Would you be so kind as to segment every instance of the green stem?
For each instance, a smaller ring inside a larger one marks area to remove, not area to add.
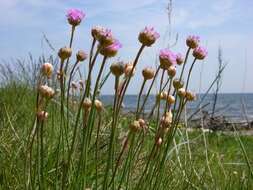
[[[156,78],[159,72],[160,68],[160,65],[157,69],[153,79],[151,83],[147,93],[144,99],[141,107],[139,111],[139,113],[142,113],[143,110],[146,102],[148,98],[154,84]]]
[[[140,101],[141,97],[145,84],[147,80],[144,79],[139,93],[137,102],[136,115],[136,120],[139,119],[139,111],[138,113],[139,109]]]

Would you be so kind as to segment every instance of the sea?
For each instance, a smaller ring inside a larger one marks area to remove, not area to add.
[[[244,94],[236,93],[222,93],[218,94],[215,108],[215,116],[223,116],[229,121],[241,122],[248,121],[253,121],[253,93],[242,93]],[[201,111],[205,111],[207,113],[211,114],[213,109],[214,99],[214,94],[206,94],[208,95],[201,94],[197,94],[197,98],[195,101],[187,103],[187,115],[191,116],[194,113],[201,108]],[[131,111],[135,111],[137,103],[137,95],[126,95],[123,102],[124,106],[123,110],[131,112]],[[145,112],[148,113],[151,111],[155,103],[156,99],[154,95],[150,95],[145,105]],[[101,95],[101,99],[105,105],[112,105],[114,96],[112,95]],[[194,114],[194,117],[198,117],[201,112],[196,113],[198,114]]]

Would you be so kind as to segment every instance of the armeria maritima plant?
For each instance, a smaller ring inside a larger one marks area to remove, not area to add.
[[[206,49],[200,45],[200,37],[193,35],[186,39],[187,50],[185,56],[180,53],[176,53],[169,49],[162,49],[159,53],[159,66],[155,69],[149,66],[141,71],[143,81],[139,91],[135,114],[127,123],[127,127],[122,127],[124,118],[122,114],[122,106],[128,87],[138,73],[138,64],[140,57],[144,55],[145,49],[150,48],[159,40],[160,34],[152,27],[145,27],[136,37],[140,43],[135,57],[130,61],[110,61],[121,51],[122,45],[110,29],[99,26],[91,28],[91,48],[88,53],[82,50],[74,53],[73,46],[75,30],[83,24],[85,12],[75,9],[70,9],[67,13],[67,21],[71,27],[70,43],[59,49],[58,54],[60,63],[56,69],[49,63],[43,64],[39,75],[36,104],[35,121],[28,139],[25,180],[26,189],[48,189],[52,188],[73,189],[160,189],[165,176],[164,167],[168,158],[167,156],[176,131],[180,122],[180,117],[187,102],[195,100],[196,96],[189,90],[190,78],[195,61],[204,59],[207,55]],[[111,85],[114,90],[114,98],[112,109],[107,109],[101,101],[100,93],[110,74],[114,79],[114,84]],[[49,151],[47,144],[52,142],[46,140],[50,130],[47,126],[52,113],[46,109],[52,104],[56,105],[56,117],[59,121],[56,136],[56,140]],[[157,79],[159,84],[159,89],[154,108],[157,114],[154,118],[148,118],[144,112],[144,107]],[[57,74],[58,79],[56,88],[60,88],[58,96],[50,85],[51,76]],[[81,72],[79,65],[83,62],[87,74],[86,78],[80,73],[77,77],[76,73]],[[185,71],[188,58],[192,55],[194,59],[188,72]],[[146,143],[152,144],[152,148],[146,151],[142,151]],[[94,67],[98,67],[98,73],[95,72]],[[104,79],[103,73],[109,73]],[[124,132],[124,138],[119,136]],[[146,86],[147,92],[143,93]],[[183,77],[187,79],[184,83]],[[98,63],[99,59],[103,63]],[[78,84],[78,80],[83,82]]]

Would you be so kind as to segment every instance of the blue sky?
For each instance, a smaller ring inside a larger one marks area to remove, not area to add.
[[[253,15],[252,10],[253,4],[253,0],[174,0],[173,4],[171,32],[171,38],[169,38],[167,33],[169,24],[166,7],[169,0],[102,0],[19,0],[0,0],[0,59],[8,59],[17,57],[22,58],[26,58],[29,52],[36,56],[43,54],[49,55],[54,53],[41,41],[44,32],[56,49],[68,44],[70,27],[67,23],[65,16],[67,8],[78,8],[86,12],[86,18],[77,29],[74,41],[75,51],[82,49],[88,51],[91,43],[90,34],[90,29],[92,26],[99,25],[111,28],[116,37],[122,42],[123,46],[118,55],[123,61],[131,61],[134,57],[140,45],[137,40],[138,32],[147,25],[154,26],[161,36],[158,42],[150,48],[146,48],[137,67],[137,72],[129,89],[128,94],[136,94],[141,84],[141,71],[144,66],[155,66],[156,55],[159,49],[166,47],[168,43],[172,44],[178,33],[179,39],[175,47],[171,48],[176,52],[181,52],[184,54],[186,50],[185,43],[185,38],[190,34],[196,34],[201,36],[202,45],[206,46],[209,52],[207,59],[203,62],[198,62],[194,70],[194,75],[192,78],[191,89],[196,92],[205,91],[215,76],[217,69],[217,53],[219,44],[223,50],[224,60],[229,62],[224,74],[222,86],[222,92],[253,92],[253,62],[253,55],[252,51],[253,47]],[[111,94],[113,89],[111,77],[103,90],[103,94]],[[200,82],[200,76],[202,76],[202,82]],[[114,61],[111,59],[108,64]]]

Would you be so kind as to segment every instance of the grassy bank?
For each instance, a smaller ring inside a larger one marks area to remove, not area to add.
[[[253,181],[245,158],[239,140],[242,142],[250,162],[252,165],[253,157],[253,136],[248,136],[224,135],[216,133],[204,133],[201,131],[196,131],[187,133],[183,127],[178,129],[168,155],[169,158],[164,167],[166,177],[163,182],[163,189],[253,189]],[[27,87],[16,83],[12,83],[0,89],[0,189],[25,189],[25,179],[26,147],[30,129],[33,125],[35,116],[34,114],[36,94]],[[56,102],[51,104],[48,110],[50,114],[45,126],[45,148],[45,182],[47,189],[53,189],[58,185],[54,183],[59,180],[55,173],[55,153],[58,138],[60,117],[58,118],[56,110],[60,108]],[[106,165],[106,154],[107,148],[106,144],[109,138],[109,132],[108,125],[110,124],[111,112],[111,108],[107,108],[103,113],[103,121],[99,141],[99,160],[96,159],[95,152],[96,141],[92,140],[92,145],[89,150],[88,173],[94,173],[96,169],[95,165],[97,161],[99,162],[99,166],[98,170],[102,170]],[[135,166],[130,177],[130,187],[134,186],[141,169],[147,158],[147,154],[152,148],[155,134],[150,130],[144,135],[144,143],[140,144],[141,147],[139,155],[134,161]],[[128,124],[132,118],[123,117],[119,123],[119,129],[116,136],[116,155],[118,156],[123,144],[123,140],[127,133]],[[94,178],[90,177],[87,180],[88,187],[94,185]],[[79,158],[80,150],[74,154],[74,159]],[[102,176],[98,176],[98,183],[102,183]],[[120,181],[120,177],[116,175],[116,181]],[[58,169],[62,171],[63,162]],[[92,139],[95,139],[96,132],[94,132]],[[81,149],[80,145],[75,149]],[[119,167],[123,167],[122,163]],[[152,122],[150,126],[152,129]]]

